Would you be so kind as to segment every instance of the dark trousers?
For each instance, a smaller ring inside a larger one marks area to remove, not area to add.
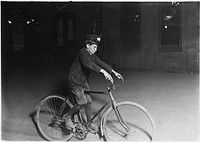
[[[92,109],[91,105],[92,103],[92,99],[90,95],[89,94],[85,94],[84,91],[89,91],[90,89],[88,82],[87,84],[86,82],[85,87],[69,84],[70,90],[75,97],[77,104],[75,104],[68,114],[71,115],[77,111],[78,111],[79,109],[82,114],[83,118],[87,123],[92,117]],[[84,116],[84,111],[85,109],[86,119]]]

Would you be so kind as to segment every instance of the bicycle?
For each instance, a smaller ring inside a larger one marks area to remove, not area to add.
[[[100,136],[106,141],[126,141],[130,140],[131,141],[138,140],[153,141],[155,136],[155,124],[153,118],[147,109],[141,105],[135,102],[127,101],[120,102],[116,102],[113,96],[112,91],[122,83],[125,81],[123,79],[122,82],[117,85],[113,84],[109,87],[107,87],[107,92],[91,91],[85,91],[85,93],[105,94],[109,96],[110,101],[106,102],[92,118],[88,123],[84,122],[81,114],[79,111],[73,115],[72,119],[74,126],[75,124],[75,129],[71,130],[67,129],[65,125],[63,117],[73,106],[71,102],[69,97],[66,97],[58,95],[52,95],[44,97],[38,104],[36,110],[36,123],[40,132],[45,139],[51,141],[56,140],[63,141],[61,140],[69,141],[74,135],[77,139],[81,140],[85,139],[87,135],[90,131],[89,126],[100,113],[103,112],[100,123]]]

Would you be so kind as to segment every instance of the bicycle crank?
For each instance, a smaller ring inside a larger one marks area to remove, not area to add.
[[[74,133],[77,139],[81,140],[85,139],[88,133],[88,132],[85,126],[79,123],[75,126],[76,131],[75,129],[75,133]]]

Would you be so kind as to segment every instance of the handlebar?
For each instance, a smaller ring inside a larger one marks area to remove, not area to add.
[[[124,79],[122,78],[118,79],[121,80],[119,84],[117,84],[111,83],[111,86],[107,88],[109,92],[110,91],[116,89],[116,87],[120,86],[123,82],[124,84]],[[88,94],[92,93],[93,94],[107,94],[107,92],[97,91],[84,91],[84,93]]]
[[[124,84],[124,78],[123,77],[118,80],[121,80],[121,82],[117,84],[113,83],[111,83],[111,87],[108,87],[109,90],[113,90],[117,88],[116,87],[120,86],[123,82]]]

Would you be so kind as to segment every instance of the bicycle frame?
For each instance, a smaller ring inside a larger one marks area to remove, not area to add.
[[[99,110],[91,119],[90,121],[86,123],[86,126],[89,126],[98,115],[105,109],[105,110],[110,107],[111,103],[112,105],[112,100],[111,100],[107,102],[99,109]],[[107,93],[105,92],[91,91],[85,91],[85,93],[90,93],[95,94],[93,93],[98,94],[103,94],[107,95]]]
[[[116,102],[114,98],[111,90],[114,89],[115,86],[112,87],[108,87],[107,90],[107,94],[106,92],[90,91],[84,91],[87,93],[92,93],[101,94],[105,94],[109,95],[110,99],[110,101],[109,101],[102,106],[96,114],[92,117],[90,121],[86,123],[86,126],[89,126],[97,116],[99,114],[104,110],[105,113],[107,109],[111,107],[113,108],[116,114],[117,118],[122,126],[123,126],[126,131],[127,136],[128,134],[130,130],[130,129],[123,120],[116,106]],[[103,134],[102,129],[101,127],[101,134]],[[104,117],[101,118],[104,119]],[[102,123],[101,126],[102,128]]]

